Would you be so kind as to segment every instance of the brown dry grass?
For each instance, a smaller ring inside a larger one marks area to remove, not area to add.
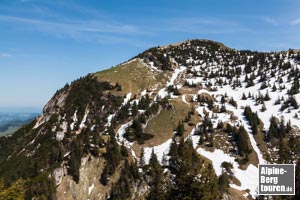
[[[190,109],[188,105],[182,102],[180,97],[176,98],[178,99],[173,99],[171,102],[173,108],[169,110],[165,109],[164,109],[155,117],[149,121],[147,127],[145,128],[145,132],[150,133],[154,135],[154,138],[148,141],[147,140],[145,146],[155,146],[164,142],[173,136],[173,132],[176,128],[178,124],[178,122],[184,119]]]
[[[233,188],[229,188],[229,193],[231,197],[235,200],[250,200],[242,195],[246,192],[238,190]]]
[[[133,61],[102,71],[95,73],[94,76],[100,81],[107,81],[113,84],[119,83],[122,87],[122,91],[118,92],[114,91],[115,95],[123,95],[129,93],[129,92],[137,95],[141,92],[146,89],[151,89],[156,91],[166,84],[168,77],[171,73],[163,72],[153,71],[142,63],[140,60],[133,60]]]
[[[232,146],[228,141],[228,137],[227,133],[226,133],[222,131],[217,131],[215,134],[214,140],[214,144],[217,149],[221,149],[222,150],[226,153],[228,154],[230,153],[229,150],[230,146]]]
[[[156,146],[165,142],[169,139],[173,137],[173,133],[177,126],[179,121],[182,121],[186,117],[188,112],[191,108],[191,106],[183,102],[180,95],[177,99],[172,99],[170,103],[171,103],[173,108],[169,110],[165,109],[161,110],[161,112],[150,120],[145,128],[145,132],[155,135],[153,138],[147,141],[143,145],[133,144],[133,148],[137,156],[141,155],[140,154],[140,146],[147,147],[151,147]],[[191,132],[194,127],[187,124],[185,124],[184,130],[184,135],[185,137]],[[190,123],[195,124],[200,120],[196,113],[191,116]]]
[[[266,142],[264,140],[264,135],[262,131],[263,127],[264,126],[262,121],[260,121],[260,124],[258,134],[254,135],[254,138],[257,144],[259,149],[262,153],[265,159],[269,156],[268,149]]]
[[[199,88],[195,87],[196,88],[191,88],[183,87],[179,89],[179,92],[182,94],[197,94],[199,90]]]
[[[235,177],[232,177],[232,180],[233,184],[238,185],[236,186],[241,186],[241,182],[239,181],[240,180]]]

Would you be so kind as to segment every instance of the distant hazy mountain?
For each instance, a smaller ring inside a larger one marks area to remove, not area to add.
[[[1,136],[12,133],[23,125],[28,123],[32,121],[38,114],[39,113],[0,113],[0,136]]]

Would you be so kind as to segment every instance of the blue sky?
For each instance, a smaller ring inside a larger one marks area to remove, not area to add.
[[[263,51],[277,51],[291,48],[300,49],[300,0],[294,0],[205,0],[159,0],[145,1],[137,0],[117,1],[91,0],[87,1],[65,0],[0,0],[0,7],[0,107],[27,107],[41,109],[58,88],[62,88],[64,84],[89,73],[99,71],[127,60],[144,50],[154,46],[163,45],[193,38],[215,40],[233,48]]]

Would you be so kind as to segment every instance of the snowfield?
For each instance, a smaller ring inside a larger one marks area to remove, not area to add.
[[[178,78],[179,74],[183,72],[186,68],[187,67],[182,66],[176,69],[175,70],[166,86],[166,87],[161,89],[158,93],[154,99],[155,101],[159,98],[161,98],[161,99],[166,97],[168,95],[167,88],[169,86],[170,86],[174,85],[174,81]]]
[[[215,57],[221,62],[212,61],[210,64],[207,60],[198,60],[191,57],[186,60],[186,66],[180,66],[176,68],[164,88],[160,89],[154,99],[155,102],[160,98],[169,97],[170,99],[179,97],[168,93],[167,90],[168,86],[174,85],[175,80],[179,80],[179,84],[177,88],[182,88],[182,83],[184,82],[193,86],[202,88],[192,94],[183,94],[180,100],[187,105],[192,105],[192,102],[187,102],[187,96],[192,98],[193,102],[197,101],[197,95],[206,93],[214,99],[214,104],[219,107],[223,106],[221,102],[222,96],[226,96],[226,100],[224,104],[227,112],[220,113],[209,110],[206,103],[195,106],[196,111],[202,119],[207,112],[211,120],[214,128],[217,128],[219,122],[225,122],[235,126],[243,126],[247,132],[252,148],[257,155],[259,164],[264,164],[268,163],[264,158],[253,136],[251,128],[248,121],[244,115],[244,109],[247,105],[251,108],[252,112],[256,112],[263,123],[263,129],[268,131],[270,124],[270,117],[275,116],[279,119],[283,119],[285,123],[290,121],[292,126],[298,130],[300,122],[300,118],[294,117],[300,113],[299,109],[294,109],[290,107],[282,112],[280,111],[282,100],[279,105],[275,105],[276,100],[283,98],[285,100],[289,98],[288,91],[292,86],[291,82],[287,80],[287,76],[282,77],[285,88],[278,82],[278,78],[281,72],[276,72],[275,76],[269,78],[271,71],[265,72],[267,77],[266,83],[266,87],[262,89],[262,82],[259,82],[260,78],[258,73],[259,63],[254,70],[258,75],[253,79],[254,85],[247,87],[244,80],[249,78],[250,74],[241,73],[229,81],[234,81],[235,78],[241,82],[240,85],[233,87],[232,83],[228,84],[229,80],[223,76],[217,77],[220,79],[204,77],[204,73],[220,73],[220,67],[226,67],[222,65],[223,57],[216,51]],[[199,154],[211,160],[215,171],[219,177],[223,171],[221,164],[224,162],[232,163],[233,167],[232,171],[234,176],[240,181],[241,185],[230,184],[231,187],[242,191],[249,190],[249,193],[245,192],[244,196],[251,195],[254,199],[257,195],[258,185],[258,168],[252,164],[249,164],[246,170],[240,169],[235,157],[227,154],[222,149],[215,149],[213,153],[197,146],[200,136],[194,135],[195,127],[188,136],[192,141],[194,147]],[[146,165],[149,161],[152,151],[156,154],[158,159],[162,163],[168,159],[168,155],[172,138],[157,146],[144,148],[144,158]],[[132,120],[120,127],[117,133],[118,142],[125,144],[129,148],[134,144],[127,141],[123,137],[126,128],[132,124]],[[255,98],[262,96],[266,96],[267,93],[271,100],[263,100],[266,110],[262,110],[262,104],[256,102]],[[227,67],[234,70],[239,67],[242,73],[247,66],[244,64],[233,66],[232,60]],[[284,63],[290,62],[293,68],[300,68],[300,66],[293,60],[285,58]],[[208,52],[204,48],[197,48],[198,52],[203,55]],[[124,100],[123,105],[130,101],[131,93],[129,93]],[[151,61],[149,65],[145,64],[153,70],[158,70]],[[235,107],[228,103],[231,98],[238,104]],[[300,93],[293,95],[298,102],[300,101]],[[244,59],[250,60],[254,56],[249,56]],[[113,116],[109,115],[108,122],[110,122]],[[146,90],[141,93],[142,97],[146,94]],[[224,83],[221,87],[217,81]],[[247,98],[242,100],[243,93]],[[276,91],[271,90],[276,85]],[[281,58],[288,55],[280,55]],[[190,73],[184,73],[189,69]],[[238,119],[232,120],[233,116]],[[175,63],[176,59],[172,58]],[[131,150],[135,157],[133,150]]]
[[[144,148],[144,155],[145,163],[148,164],[151,156],[152,150],[154,150],[154,152],[157,156],[158,159],[161,163],[162,164],[163,157],[168,155],[171,143],[172,143],[172,139],[170,139],[165,142],[159,145],[152,147],[150,147]]]
[[[130,142],[123,137],[124,133],[125,135],[126,129],[130,126],[131,126],[133,121],[130,121],[122,125],[121,126],[118,130],[116,134],[116,138],[118,143],[120,144],[118,145],[124,144],[124,146],[131,150],[132,155],[136,158],[137,158],[137,157],[133,149],[131,148],[134,143],[135,142]]]
[[[232,172],[233,172],[235,177],[241,182],[241,186],[238,186],[234,184],[230,184],[230,186],[236,189],[240,190],[244,190],[249,189],[252,197],[256,197],[257,195],[258,183],[259,180],[258,175],[258,168],[251,164],[250,164],[246,170],[243,170],[239,168],[239,164],[235,161],[235,158],[230,156],[226,154],[221,150],[217,149],[213,152],[211,152],[207,151],[202,148],[198,148],[197,151],[200,154],[211,160],[215,171],[219,177],[222,173],[221,163],[226,162],[232,163],[233,167]]]
[[[129,102],[127,101],[131,101],[130,100],[132,93],[128,93],[124,99],[124,100],[122,104],[123,106],[127,104]]]

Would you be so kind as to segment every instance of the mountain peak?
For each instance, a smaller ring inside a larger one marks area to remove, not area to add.
[[[162,46],[159,48],[165,49],[170,47],[186,45],[198,45],[198,46],[210,44],[212,45],[216,45],[220,47],[222,49],[232,50],[232,49],[224,45],[223,43],[207,39],[187,39],[189,40],[184,40],[184,41],[171,44],[165,45],[166,46]]]
[[[131,199],[156,198],[159,193],[159,199],[202,199],[204,194],[206,199],[245,198],[253,199],[257,197],[257,184],[258,164],[269,163],[296,163],[300,158],[299,106],[300,92],[300,53],[296,51],[285,53],[265,53],[233,50],[220,43],[208,40],[189,40],[178,43],[149,49],[141,53],[129,61],[107,70],[88,75],[75,81],[58,91],[44,108],[43,114],[11,136],[0,138],[0,175],[8,186],[15,187],[21,177],[26,179],[26,194],[28,199],[69,199],[75,196],[79,199]],[[300,191],[298,184],[296,191]]]

